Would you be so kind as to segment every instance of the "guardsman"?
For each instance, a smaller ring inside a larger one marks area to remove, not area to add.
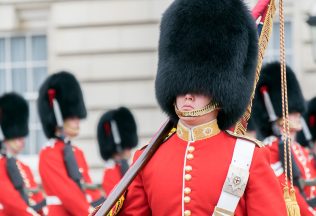
[[[284,173],[284,145],[281,138],[283,128],[281,94],[281,84],[280,63],[278,62],[274,62],[268,64],[263,67],[258,85],[257,84],[256,94],[253,105],[253,113],[252,117],[256,124],[259,134],[264,138],[264,142],[271,151],[271,166],[273,169],[280,182],[280,186],[283,187],[285,178]],[[313,200],[315,197],[315,185],[305,187],[301,184],[301,180],[313,180],[316,176],[316,174],[309,159],[309,150],[302,147],[301,145],[294,141],[296,133],[302,129],[301,120],[301,115],[305,109],[305,105],[303,96],[298,82],[294,73],[288,65],[286,68],[287,75],[288,99],[289,108],[290,134],[293,141],[292,146],[294,185],[301,191],[301,196],[306,199],[310,206],[314,207]],[[316,213],[305,208],[307,203],[302,199],[298,198],[298,203],[301,210],[301,215],[313,215]]]
[[[87,114],[80,85],[74,76],[67,72],[62,71],[49,76],[43,84],[40,89],[38,101],[38,108],[39,114],[45,134],[50,140],[45,148],[41,150],[39,161],[39,170],[43,186],[47,194],[49,202],[49,211],[50,215],[66,216],[71,215],[87,215],[93,210],[93,206],[97,205],[104,201],[99,190],[92,183],[88,171],[88,166],[83,153],[79,148],[71,144],[71,139],[77,136],[79,132],[80,119],[85,118]]]
[[[308,147],[312,147],[312,148],[315,152],[316,134],[316,96],[309,101],[307,105],[307,110],[305,114],[304,112],[304,118],[307,128],[308,131],[303,131],[305,130],[300,131],[297,135],[297,141],[302,145]],[[310,144],[308,143],[311,142]]]
[[[261,143],[225,130],[232,127],[243,114],[249,102],[254,83],[254,79],[257,62],[257,51],[258,45],[256,25],[243,1],[239,0],[175,0],[163,15],[160,34],[158,70],[155,83],[156,97],[161,108],[177,125],[176,132],[170,136],[159,148],[144,168],[140,171],[127,190],[124,203],[118,215],[159,215],[177,216],[204,215],[267,216],[274,215],[283,216],[287,215],[283,195],[269,162],[269,149],[263,147]],[[143,148],[135,153],[134,161],[142,154]]]
[[[132,148],[136,147],[138,142],[137,129],[136,123],[134,118],[130,110],[124,107],[117,108],[119,109],[109,111],[103,114],[98,124],[97,133],[99,147],[101,156],[106,162],[106,167],[104,171],[104,175],[103,179],[102,186],[107,195],[109,194],[114,187],[120,180],[125,174],[129,167],[128,161],[131,156],[131,152]]]
[[[43,195],[34,179],[31,169],[17,158],[18,154],[23,150],[25,143],[25,138],[29,133],[28,124],[29,110],[28,105],[24,98],[15,93],[8,93],[0,97],[0,120],[1,128],[3,133],[2,148],[0,159],[0,204],[0,212],[2,211],[4,215],[11,216],[22,215],[20,216],[39,215],[43,215],[48,212],[45,208],[46,202]]]

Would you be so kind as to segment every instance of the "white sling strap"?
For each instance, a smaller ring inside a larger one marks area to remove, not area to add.
[[[248,181],[250,165],[251,165],[253,154],[255,147],[255,143],[251,142],[244,139],[240,139],[238,138],[236,142],[232,159],[225,182],[217,205],[214,210],[213,216],[230,216],[234,215],[237,205],[245,190]]]

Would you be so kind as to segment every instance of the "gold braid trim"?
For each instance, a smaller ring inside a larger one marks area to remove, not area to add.
[[[122,207],[125,199],[124,195],[122,195],[115,204],[106,216],[116,216],[118,214]]]
[[[256,75],[252,94],[251,95],[250,102],[245,112],[241,118],[236,124],[235,128],[234,133],[239,134],[245,134],[247,129],[247,123],[249,119],[251,114],[252,104],[253,99],[255,95],[255,90],[260,77],[261,69],[263,61],[264,54],[268,44],[271,34],[273,26],[273,19],[276,9],[275,4],[275,0],[271,0],[268,9],[264,22],[262,30],[260,35],[259,42],[258,47],[259,45],[258,62],[256,70]]]
[[[174,105],[176,114],[180,117],[195,117],[202,116],[215,110],[219,108],[219,105],[216,103],[211,103],[203,107],[203,108],[191,111],[181,111],[176,107],[178,106]]]
[[[125,199],[124,195],[122,195],[115,204],[109,212],[110,213],[103,215],[106,216],[114,216],[118,215],[118,214],[122,207]],[[96,214],[101,207],[103,205],[101,204],[97,206],[91,214],[89,214],[89,216],[93,216],[96,215]]]

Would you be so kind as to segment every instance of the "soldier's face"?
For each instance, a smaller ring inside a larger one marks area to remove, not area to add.
[[[25,143],[25,139],[22,137],[20,138],[10,139],[5,141],[6,148],[9,153],[13,155],[16,155],[20,153],[24,148]]]
[[[80,119],[77,117],[70,117],[72,118],[68,118],[64,120],[64,132],[66,135],[67,136],[71,138],[75,137],[79,134],[80,128]]]
[[[294,134],[301,130],[302,130],[301,118],[301,114],[297,112],[293,113],[290,113],[289,115],[289,119],[290,133],[296,135]],[[281,132],[282,130],[283,132],[283,122],[282,118],[279,122]]]
[[[176,101],[176,105],[179,111],[192,111],[200,109],[211,103],[211,98],[208,96],[203,95],[199,94],[193,94],[187,93],[189,94],[181,95],[177,96]],[[191,127],[209,122],[210,121],[217,118],[218,111],[214,109],[214,111],[201,116],[193,117],[179,117],[182,123],[183,123],[187,126]]]
[[[187,93],[189,94],[181,95],[177,96],[176,101],[177,108],[181,111],[191,111],[203,108],[204,107],[209,104],[211,100],[210,97],[203,95],[197,94],[193,94]]]

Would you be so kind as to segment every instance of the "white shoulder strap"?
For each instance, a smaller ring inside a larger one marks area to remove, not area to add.
[[[217,205],[214,210],[213,216],[227,216],[234,215],[235,210],[239,202],[239,201],[243,194],[247,184],[249,175],[249,171],[252,160],[253,154],[255,147],[255,143],[251,142],[244,139],[240,139],[238,138],[236,142],[232,159],[222,191]]]

